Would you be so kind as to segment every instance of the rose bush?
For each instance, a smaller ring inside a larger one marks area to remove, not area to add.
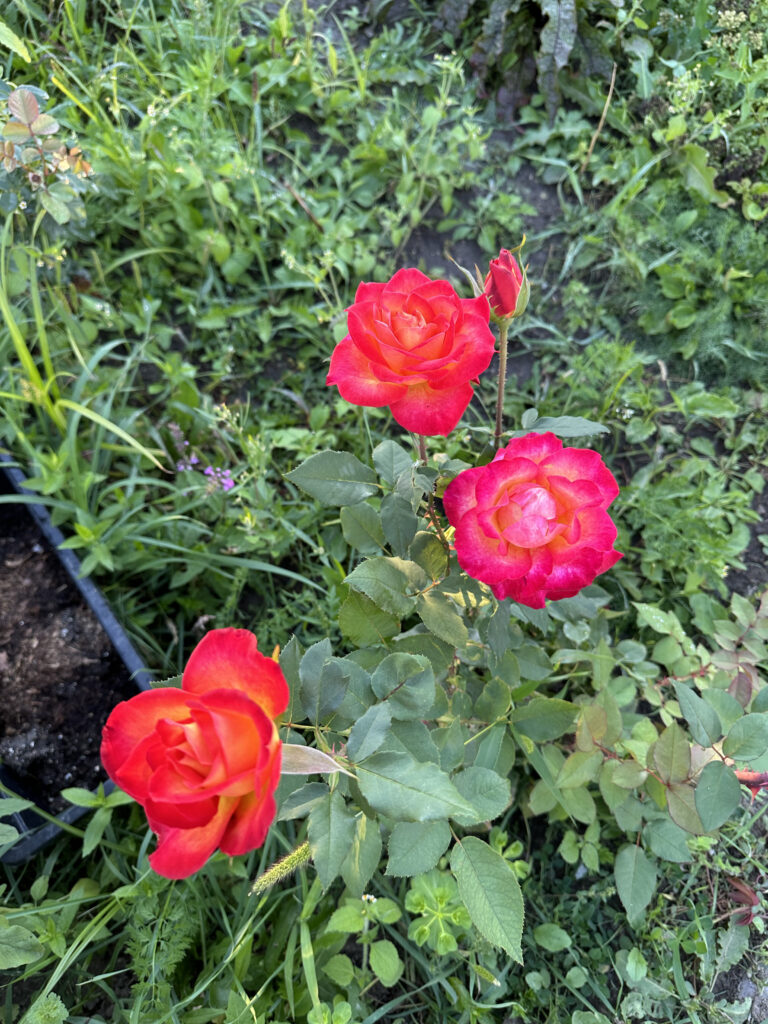
[[[389,407],[395,420],[406,429],[421,435],[447,435],[455,426],[472,398],[472,382],[491,363],[495,341],[489,326],[490,313],[486,296],[462,300],[446,280],[432,280],[417,269],[402,269],[387,283],[361,283],[348,313],[348,334],[335,346],[326,383],[336,385],[345,400],[362,406]]]
[[[521,315],[527,306],[529,294],[529,287],[527,277],[510,250],[502,249],[498,257],[490,262],[484,285],[484,292],[494,313],[500,318],[510,319]]]
[[[158,836],[158,848],[148,859],[155,872],[169,878],[184,878],[200,868],[217,847],[229,855],[243,854],[262,845],[276,811],[273,795],[280,776],[281,747],[274,721],[288,706],[289,690],[278,664],[258,651],[256,636],[244,629],[220,629],[209,632],[192,653],[183,674],[181,689],[165,687],[143,692],[113,709],[104,728],[101,755],[106,770],[115,783],[144,807],[150,827]]]
[[[622,557],[613,547],[617,531],[606,510],[619,492],[618,484],[597,453],[587,449],[565,448],[553,433],[530,433],[501,448],[489,464],[461,472],[447,487],[443,498],[446,515],[455,529],[454,544],[459,563],[470,576],[489,585],[498,599],[509,598],[533,608],[543,608],[547,599],[571,598]]]

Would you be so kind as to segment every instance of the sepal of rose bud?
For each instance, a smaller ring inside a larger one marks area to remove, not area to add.
[[[498,322],[511,320],[520,317],[527,307],[530,295],[530,286],[527,274],[527,267],[521,267],[513,254],[519,252],[525,240],[514,250],[502,250],[497,258],[491,261],[484,283],[484,290],[492,310],[492,318]]]
[[[465,276],[473,289],[474,297],[478,298],[485,293],[484,282],[482,274],[475,263],[475,276],[466,268],[461,265],[449,255],[448,258]]]

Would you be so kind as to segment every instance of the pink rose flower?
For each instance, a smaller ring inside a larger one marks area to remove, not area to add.
[[[619,492],[618,484],[597,453],[587,449],[565,448],[553,434],[530,433],[499,450],[490,464],[461,472],[447,487],[443,498],[446,515],[455,529],[454,544],[460,566],[472,577],[489,585],[499,601],[508,598],[533,608],[543,608],[547,599],[556,600],[575,595],[623,556],[612,547],[618,533],[606,510]]]
[[[338,343],[331,357],[327,383],[337,385],[341,396],[353,404],[377,407],[389,406],[395,420],[407,430],[424,435],[446,435],[455,427],[473,395],[472,381],[490,365],[494,349],[494,338],[489,326],[490,310],[485,296],[462,300],[446,280],[433,281],[417,269],[401,269],[388,283],[361,283],[348,313],[348,334]]]

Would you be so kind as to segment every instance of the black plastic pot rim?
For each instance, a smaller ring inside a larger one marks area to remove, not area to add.
[[[19,500],[14,502],[25,506],[60,561],[72,582],[104,630],[110,642],[120,657],[138,690],[149,690],[154,679],[145,666],[101,591],[89,578],[83,577],[81,563],[73,551],[59,547],[66,540],[59,528],[52,523],[48,511],[39,501],[39,496],[25,486],[24,474],[9,456],[0,451],[0,472],[6,477]],[[44,822],[31,810],[7,817],[23,836],[0,857],[2,863],[17,864],[27,860],[63,831],[59,826],[49,821],[41,825],[31,824],[28,818],[33,816]],[[62,823],[71,824],[86,813],[87,807],[71,806],[56,816]],[[7,785],[4,769],[0,763],[0,781]],[[106,793],[114,789],[114,783],[108,782],[103,785]]]

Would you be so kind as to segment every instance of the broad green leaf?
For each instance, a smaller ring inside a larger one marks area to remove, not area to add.
[[[546,653],[538,644],[525,642],[514,651],[519,666],[521,677],[526,680],[535,680],[542,681],[548,679],[552,672],[552,664]]]
[[[586,752],[576,751],[568,756],[557,777],[556,781],[557,787],[570,789],[583,786],[590,782],[596,780],[599,770],[603,762],[603,756],[600,751]]]
[[[654,895],[657,882],[657,872],[655,864],[648,858],[642,848],[636,845],[625,845],[619,851],[615,859],[614,872],[618,895],[628,915],[630,923],[638,921]]]
[[[702,695],[705,702],[711,706],[716,712],[725,732],[729,731],[733,724],[744,716],[744,710],[741,705],[731,694],[724,690],[711,688],[703,690]]]
[[[418,527],[418,519],[411,507],[411,503],[399,494],[389,494],[381,501],[381,522],[386,541],[395,554],[400,557],[405,557],[409,546],[415,535]]]
[[[666,791],[667,803],[670,816],[675,823],[688,832],[698,835],[705,831],[696,807],[695,791],[689,784],[681,783],[672,783]]]
[[[541,417],[536,419],[533,428],[538,432],[545,432],[550,431],[558,436],[567,438],[589,436],[609,432],[609,428],[603,424],[580,417],[574,416],[560,416],[558,417]]]
[[[487,844],[472,835],[455,843],[451,856],[450,866],[459,888],[459,894],[469,914],[473,924],[484,938],[492,944],[501,948],[518,963],[522,963],[521,937],[524,920],[524,909],[522,896],[517,878],[509,862]]]
[[[563,788],[558,790],[558,801],[567,813],[576,820],[588,825],[594,821],[596,816],[596,807],[593,798],[588,790],[584,787],[572,789]]]
[[[342,988],[347,988],[351,983],[354,977],[354,966],[349,957],[344,954],[336,954],[329,959],[321,968],[324,974],[330,978],[335,984]]]
[[[300,663],[304,653],[303,648],[293,634],[289,641],[281,651],[279,655],[279,664],[290,690],[290,702],[286,712],[286,720],[291,721],[298,718],[299,695],[301,687],[300,674],[299,676]]]
[[[428,586],[429,582],[423,570],[414,563],[395,557],[380,556],[367,559],[354,568],[345,580],[352,588],[365,594],[378,606],[390,614],[402,618],[411,612],[415,603],[414,595]]]
[[[344,698],[348,683],[348,674],[345,670],[344,660],[333,657],[330,641],[326,638],[310,647],[303,656],[299,669],[300,683],[300,702],[302,710],[310,722],[318,723],[324,720],[338,708]]]
[[[392,642],[393,649],[397,652],[408,653],[427,657],[432,665],[434,673],[438,677],[449,670],[455,654],[454,648],[427,631],[420,633],[412,632],[408,635],[394,638]]]
[[[19,813],[29,808],[34,806],[33,801],[15,797],[0,797],[0,818]]]
[[[486,722],[492,722],[505,718],[511,703],[511,693],[509,685],[496,677],[487,681],[474,704],[473,717]]]
[[[691,766],[691,751],[690,744],[683,730],[676,723],[672,723],[664,731],[654,745],[653,754],[653,759],[661,779],[664,783],[678,783],[688,778]]]
[[[432,762],[447,771],[451,769],[440,763],[440,755],[433,738],[434,733],[427,728],[423,721],[413,719],[411,720],[399,720],[393,721],[390,733],[385,739],[382,749],[410,755],[417,762]]]
[[[344,538],[349,545],[364,555],[375,554],[383,549],[386,543],[380,517],[376,510],[368,503],[362,502],[357,504],[343,507],[340,513],[340,519]]]
[[[375,752],[381,745],[391,726],[392,718],[390,707],[387,703],[381,703],[370,707],[351,729],[347,743],[347,754],[352,761],[361,761]]]
[[[432,763],[419,763],[408,755],[389,752],[380,752],[373,755],[364,762],[356,766],[358,785],[365,800],[376,810],[398,821],[431,821],[454,817],[455,815],[472,816],[476,814],[475,809],[462,797],[445,772]]]
[[[624,48],[627,52],[635,54],[635,58],[631,62],[631,68],[637,79],[637,95],[642,99],[648,99],[653,93],[653,81],[649,69],[648,61],[654,52],[653,47],[649,40],[638,34],[633,34],[625,41]]]
[[[475,758],[473,763],[476,768],[490,768],[498,774],[507,777],[515,761],[515,742],[510,735],[506,725],[501,722],[488,730],[478,739],[473,740],[470,751],[475,750]]]
[[[348,899],[332,913],[325,930],[329,932],[337,932],[355,934],[363,931],[366,920],[362,903],[355,900]]]
[[[20,834],[14,826],[4,823],[0,823],[0,846],[4,846],[8,844],[13,843],[18,839]]]
[[[45,949],[32,932],[20,925],[11,925],[6,928],[0,928],[0,970],[10,970],[35,961],[43,955]]]
[[[350,590],[348,595],[340,607],[338,621],[342,634],[357,647],[363,647],[380,643],[398,634],[400,630],[400,622],[398,618],[379,607],[366,595],[356,590]]]
[[[324,451],[311,456],[295,469],[285,475],[288,479],[322,503],[333,506],[354,505],[379,491],[374,471],[349,452]]]
[[[695,143],[686,143],[677,152],[677,158],[682,172],[686,187],[696,192],[709,202],[713,203],[722,204],[729,200],[728,193],[715,188],[714,183],[718,171],[708,164],[709,154],[705,148]]]
[[[445,595],[435,590],[419,595],[416,605],[417,613],[426,627],[440,639],[457,648],[463,648],[466,644],[468,637],[468,631],[463,619],[458,612],[454,603]]]
[[[410,877],[421,874],[434,868],[449,845],[451,838],[450,826],[444,820],[424,823],[400,822],[395,824],[390,835],[388,846],[389,857],[385,874]]]
[[[68,223],[71,218],[70,210],[66,204],[49,191],[41,191],[38,193],[40,204],[47,213],[55,220],[58,225],[62,225]]]
[[[688,686],[675,681],[674,686],[677,699],[694,741],[704,747],[709,747],[721,738],[723,731],[721,723],[717,714],[714,709]]]
[[[692,854],[686,843],[688,833],[668,818],[664,817],[648,822],[644,828],[643,833],[652,853],[660,859],[678,863],[686,863],[692,859]]]
[[[738,761],[750,761],[761,757],[768,749],[768,715],[761,713],[752,713],[741,718],[732,725],[723,744],[723,752],[726,756]]]
[[[377,473],[386,483],[393,485],[402,473],[411,469],[414,463],[414,456],[395,442],[390,440],[385,440],[375,447],[373,454],[373,460]]]
[[[327,797],[312,808],[308,821],[308,830],[311,853],[318,876],[325,890],[339,874],[342,864],[348,853],[355,834],[356,822],[338,791],[330,792]]]
[[[103,796],[81,787],[70,787],[62,790],[61,794],[68,802],[80,807],[95,808],[103,805]]]
[[[695,790],[695,805],[705,831],[709,832],[718,828],[728,820],[739,805],[741,794],[741,786],[732,769],[721,761],[717,760],[707,764],[702,771]]]
[[[410,547],[410,556],[427,574],[433,582],[444,577],[448,571],[449,557],[444,546],[436,535],[427,531],[418,531],[415,536]]]
[[[565,930],[553,923],[545,923],[536,927],[533,932],[533,938],[537,945],[549,952],[558,952],[568,948],[572,945],[572,940],[569,934]]]
[[[541,742],[556,739],[571,728],[578,713],[578,707],[564,700],[552,698],[533,698],[530,702],[514,710],[512,720],[517,731],[537,742]]]
[[[633,602],[638,614],[639,621],[649,626],[657,632],[666,635],[674,636],[677,640],[682,640],[685,634],[679,621],[675,615],[664,611],[653,605],[636,602]]]
[[[749,948],[751,930],[748,926],[736,924],[731,920],[726,931],[719,935],[716,973],[724,972],[739,963]]]
[[[490,769],[474,766],[470,766],[457,773],[452,780],[458,791],[476,810],[476,814],[470,818],[457,814],[454,819],[465,828],[486,821],[493,821],[505,811],[511,800],[510,782],[507,778],[502,778]]]
[[[385,657],[371,676],[371,685],[376,696],[383,700],[387,699],[393,719],[405,720],[425,718],[435,700],[435,678],[431,663],[426,657],[396,652]]]
[[[382,844],[378,822],[361,813],[357,818],[355,834],[348,853],[341,866],[341,874],[351,896],[361,897],[378,866],[381,858]]]
[[[403,973],[404,965],[394,944],[388,940],[377,940],[371,944],[369,956],[370,967],[382,985],[386,987],[391,987],[397,983]]]
[[[329,792],[327,784],[320,782],[310,782],[289,793],[279,804],[277,820],[291,820],[304,817],[311,811],[313,807],[328,796]]]

